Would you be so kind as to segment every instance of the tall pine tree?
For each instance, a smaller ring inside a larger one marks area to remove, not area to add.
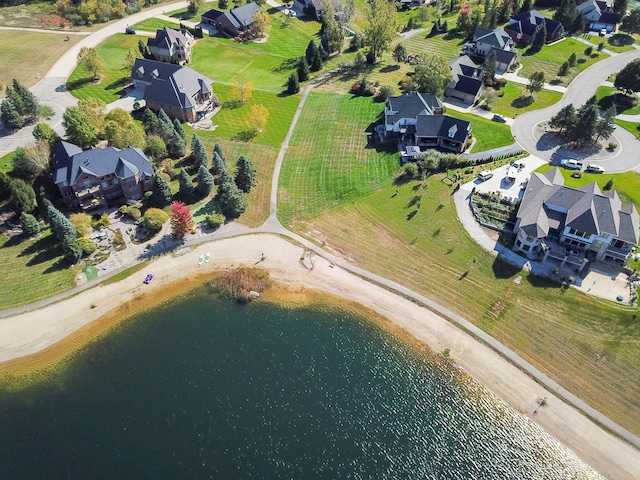
[[[199,168],[198,173],[196,178],[197,184],[197,190],[200,195],[204,197],[208,195],[212,190],[214,186],[214,178],[205,166],[201,165]]]
[[[221,182],[218,191],[218,204],[220,205],[221,211],[226,218],[237,218],[245,212],[248,206],[248,202],[245,195],[236,185],[231,176],[225,172],[221,177]]]
[[[205,146],[196,134],[194,133],[191,140],[191,164],[198,168],[201,166],[205,166],[205,168],[208,168],[208,157]]]
[[[244,156],[240,156],[236,163],[237,171],[236,169],[235,183],[239,189],[248,194],[250,191],[256,184],[257,173],[251,160]]]
[[[194,195],[194,186],[192,181],[189,175],[184,168],[181,168],[179,174],[179,193],[181,197],[187,199]]]
[[[172,201],[172,195],[170,187],[167,181],[163,176],[156,172],[152,193],[152,200],[158,207],[162,208],[168,206]]]

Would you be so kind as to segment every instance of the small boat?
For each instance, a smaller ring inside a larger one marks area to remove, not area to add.
[[[210,252],[207,252],[206,256],[205,257],[205,263],[208,263],[210,259],[211,255],[210,256]]]
[[[200,255],[199,257],[198,264],[201,265],[203,263],[204,259],[204,255]]]
[[[260,296],[259,292],[252,290],[249,292],[250,294],[253,298],[258,298]]]

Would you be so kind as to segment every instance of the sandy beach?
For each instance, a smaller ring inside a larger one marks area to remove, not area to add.
[[[531,418],[605,477],[612,479],[636,479],[640,468],[640,451],[606,431],[537,383],[486,345],[426,308],[351,274],[314,254],[308,255],[304,263],[305,250],[275,235],[257,234],[205,243],[194,248],[188,247],[156,259],[146,268],[120,282],[97,286],[71,298],[38,310],[11,317],[0,319],[0,363],[14,359],[37,354],[97,320],[116,308],[143,295],[151,295],[168,284],[213,271],[254,265],[264,256],[259,268],[269,269],[272,280],[297,288],[320,290],[358,303],[372,309],[395,323],[437,352],[449,349],[451,360],[521,413]],[[211,261],[198,266],[198,256],[211,252]],[[157,275],[149,286],[141,282],[149,271]],[[549,403],[533,417],[541,397]]]

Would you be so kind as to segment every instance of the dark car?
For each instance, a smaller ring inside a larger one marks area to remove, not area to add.
[[[125,33],[128,34],[136,34],[136,30],[135,29],[131,27],[127,27],[125,30]]]
[[[503,115],[499,114],[494,114],[491,120],[502,123],[506,123],[506,120]]]
[[[145,278],[143,283],[148,284],[152,281],[155,276],[153,273],[149,273]]]

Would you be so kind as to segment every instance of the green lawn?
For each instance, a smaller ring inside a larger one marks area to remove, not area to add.
[[[7,173],[13,170],[13,159],[15,152],[12,152],[7,154],[2,157],[0,157],[0,171],[6,173]]]
[[[447,34],[447,35],[442,34],[431,37],[427,34],[431,31],[429,30],[422,34],[416,35],[402,42],[408,53],[416,55],[424,53],[438,54],[443,56],[449,60],[459,57],[461,51],[465,42],[463,38]],[[449,26],[451,30],[455,27],[455,21],[449,21]]]
[[[588,46],[572,38],[567,38],[551,45],[545,45],[542,50],[532,55],[528,47],[519,49],[518,54],[519,61],[523,66],[519,73],[519,76],[528,77],[533,73],[537,71],[544,71],[547,83],[552,81],[560,85],[568,85],[573,78],[581,71],[600,60],[609,56],[605,54],[594,50],[593,56],[587,57],[584,56],[584,51]],[[569,58],[572,53],[576,54],[578,61],[575,67],[571,68],[568,75],[561,77],[557,75],[561,65]]]
[[[509,126],[486,119],[475,115],[458,112],[450,109],[445,113],[450,116],[471,122],[472,134],[476,139],[476,143],[472,149],[472,152],[479,152],[513,144],[514,140]]]
[[[395,148],[385,151],[367,147],[367,135],[372,123],[376,122],[383,109],[383,104],[373,102],[371,98],[313,92],[308,97],[290,142],[280,176],[278,216],[285,225],[290,225],[299,220],[307,219],[339,205],[352,202],[380,188],[391,184],[393,172],[400,168],[399,156]]]
[[[499,113],[512,118],[518,115],[531,110],[545,108],[558,102],[562,97],[562,93],[547,90],[543,90],[534,94],[535,101],[529,105],[523,106],[518,100],[520,97],[529,95],[524,85],[513,82],[509,82],[500,92],[505,94],[501,97],[497,96],[491,104],[492,111]]]
[[[114,35],[98,46],[97,49],[107,65],[100,83],[95,85],[90,79],[91,74],[82,67],[78,66],[67,80],[67,87],[72,95],[80,99],[91,97],[98,98],[109,103],[119,99],[122,93],[122,89],[129,81],[131,72],[122,68],[128,49],[137,47],[139,37],[135,35],[127,35],[123,33]]]
[[[137,30],[148,31],[154,32],[165,27],[176,28],[180,25],[178,23],[156,18],[150,18],[134,25],[131,27]],[[147,37],[140,37],[146,44]]]
[[[608,181],[612,178],[614,179],[614,188],[625,203],[632,203],[640,210],[640,174],[632,171],[614,174],[592,174],[583,172],[581,178],[575,178],[571,176],[572,170],[560,169],[567,186],[574,188],[578,188],[592,182],[596,182],[602,192],[605,192],[604,187]],[[545,164],[535,170],[542,173],[554,168],[551,164]]]
[[[601,109],[605,110],[609,108],[612,104],[613,99],[612,95],[618,91],[615,87],[599,86],[596,92],[596,96],[598,100],[598,104]],[[627,108],[626,109],[621,106],[617,106],[617,114],[627,114],[631,115],[640,114],[640,101],[635,106]]]
[[[69,267],[68,263],[64,260],[61,248],[56,245],[48,230],[45,235],[35,240],[10,240],[5,234],[0,234],[0,262],[3,266],[3,286],[0,290],[0,308],[5,309],[47,298],[75,287],[75,269]]]
[[[632,133],[634,135],[640,140],[640,130],[637,129],[640,127],[640,123],[637,123],[626,121],[616,119],[615,122],[618,125]]]

